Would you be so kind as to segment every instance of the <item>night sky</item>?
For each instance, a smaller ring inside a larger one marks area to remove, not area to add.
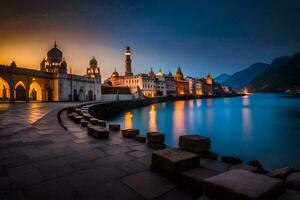
[[[170,70],[174,73],[179,64],[182,68],[184,75],[202,76],[210,72],[214,77],[224,72],[232,73],[242,69],[256,62],[271,62],[276,56],[291,55],[300,51],[300,1],[294,0],[226,0],[220,1],[206,0],[134,0],[109,0],[105,1],[95,0],[70,1],[56,0],[47,1],[19,0],[1,1],[0,18],[0,63],[7,64],[16,59],[17,65],[38,69],[41,61],[56,40],[59,47],[63,52],[69,67],[77,74],[83,74],[92,56],[96,57],[101,68],[103,77],[110,75],[115,67],[119,72],[124,73],[124,49],[128,45],[132,48],[133,56],[133,73],[147,72],[151,66],[156,72],[160,67],[166,73]]]

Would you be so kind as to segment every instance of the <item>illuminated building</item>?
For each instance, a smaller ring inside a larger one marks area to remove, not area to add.
[[[47,58],[42,60],[40,66],[40,70],[36,70],[18,67],[14,61],[12,62],[10,66],[0,65],[0,100],[19,101],[86,101],[101,100],[101,79],[100,70],[97,66],[97,63],[95,59],[91,60],[87,75],[85,76],[76,75],[67,73],[67,63],[63,57],[63,53],[58,48],[55,41],[54,47],[47,52]]]
[[[175,94],[178,95],[182,96],[183,95],[188,95],[189,93],[189,82],[184,79],[183,74],[180,67],[178,67],[177,71],[174,78],[175,82]]]

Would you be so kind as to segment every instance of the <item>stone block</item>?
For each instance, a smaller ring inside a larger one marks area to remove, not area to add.
[[[142,135],[136,135],[135,138],[135,140],[142,143],[146,143],[146,137]]]
[[[261,171],[264,171],[264,168],[261,163],[257,160],[250,160],[252,161],[248,161],[247,164],[253,166],[257,168]]]
[[[109,138],[109,131],[105,128],[94,125],[88,125],[87,132],[87,134],[96,138],[100,138],[98,139],[105,138]]]
[[[197,167],[197,168],[185,171],[186,172],[182,172],[180,180],[181,185],[185,187],[193,190],[196,192],[202,192],[202,184],[204,179],[220,174],[220,172],[213,170],[201,167]]]
[[[279,200],[299,200],[300,198],[300,193],[299,191],[291,190],[286,190],[286,192],[281,195],[278,199]]]
[[[293,172],[293,168],[289,167],[285,167],[277,169],[276,169],[266,174],[269,176],[274,178],[285,179],[289,174]]]
[[[143,199],[160,199],[160,196],[174,189],[176,186],[174,183],[167,179],[158,175],[155,173],[148,171],[144,172],[136,173],[135,174],[127,176],[121,179],[121,182],[126,185],[130,187],[131,189],[135,191],[143,197]],[[118,198],[121,199],[123,198]]]
[[[80,122],[82,127],[87,127],[88,123],[89,122],[84,119],[82,119],[81,122]]]
[[[75,108],[75,112],[79,115],[81,115],[81,109],[79,108]]]
[[[109,124],[108,127],[109,130],[112,131],[120,131],[121,127],[120,124]]]
[[[238,169],[245,170],[257,173],[261,170],[253,166],[245,164],[238,164],[236,165],[232,165],[234,166],[230,167],[230,171],[232,169]]]
[[[83,116],[86,121],[90,121],[91,117],[89,114],[83,114]]]
[[[98,124],[98,119],[94,118],[91,118],[90,121],[91,124],[94,125],[98,125],[99,123]]]
[[[83,118],[84,117],[78,115],[74,117],[74,122],[79,124]]]
[[[200,163],[200,158],[197,154],[179,149],[174,148],[170,149],[159,150],[152,153],[152,160],[151,169],[157,172],[167,176],[171,178],[176,178],[181,172],[198,167],[199,167]]]
[[[231,165],[226,163],[215,161],[217,160],[213,160],[204,158],[200,158],[201,167],[202,167],[216,171],[221,172],[223,172],[228,171],[231,166]]]
[[[72,113],[68,113],[67,116],[68,118],[72,120],[74,116],[73,115]]]
[[[244,170],[234,169],[209,178],[203,180],[203,192],[209,199],[214,200],[224,199],[249,200],[267,200],[276,199],[285,191],[284,182],[278,179],[272,178],[264,175],[258,174]]]
[[[196,153],[201,154],[208,151],[210,149],[211,143],[210,138],[202,136],[196,135],[185,135],[179,137],[179,147],[184,150],[190,151]]]
[[[100,126],[106,128],[106,121],[100,120],[98,120],[99,127]]]
[[[227,163],[232,165],[241,164],[242,162],[242,160],[240,158],[231,156],[222,156],[221,159],[222,162]]]
[[[147,146],[154,149],[158,150],[159,149],[165,149],[166,147],[166,145],[165,144],[155,143],[147,143]]]
[[[201,158],[205,158],[213,160],[218,160],[218,154],[214,152],[208,151],[201,153]]]
[[[136,135],[139,135],[139,129],[122,129],[121,132],[123,137],[128,138],[135,138]]]
[[[165,139],[165,135],[163,133],[157,132],[148,132],[147,135],[147,139],[148,143],[156,143],[163,144]]]
[[[300,172],[293,172],[295,173],[291,173],[286,179],[286,183],[289,188],[300,191]]]

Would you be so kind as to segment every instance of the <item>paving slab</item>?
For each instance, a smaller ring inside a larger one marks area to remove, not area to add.
[[[147,171],[148,172],[143,172],[127,176],[121,179],[121,183],[122,182],[138,193],[142,196],[147,199],[153,199],[158,197],[162,195],[175,188],[176,186],[175,184],[167,179],[160,176],[155,173]]]
[[[38,170],[33,164],[28,164],[30,165],[25,165],[20,167],[12,168],[7,171],[9,177],[12,182],[13,186],[17,188],[20,188],[35,184],[42,182],[44,179],[42,175]]]
[[[285,191],[284,182],[278,179],[272,178],[265,175],[262,175],[247,171],[246,170],[234,169],[209,178],[203,180],[203,191],[205,195],[209,198],[213,200],[218,199],[236,199],[243,200],[254,199],[252,200],[276,199]]]
[[[128,174],[126,173],[120,169],[114,166],[103,166],[101,167],[100,167],[84,170],[68,175],[66,178],[68,181],[80,196],[80,197],[85,198],[93,198],[97,197],[102,194],[101,187],[109,182],[118,180],[122,177],[123,177]]]
[[[44,183],[33,186],[25,190],[25,194],[27,198],[27,199],[34,200],[63,200],[70,199],[75,200],[80,199],[71,186],[64,178],[58,178],[60,179],[56,179],[45,182]]]

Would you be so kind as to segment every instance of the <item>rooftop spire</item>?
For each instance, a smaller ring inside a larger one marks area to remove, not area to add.
[[[57,48],[57,44],[55,40],[54,47]]]

